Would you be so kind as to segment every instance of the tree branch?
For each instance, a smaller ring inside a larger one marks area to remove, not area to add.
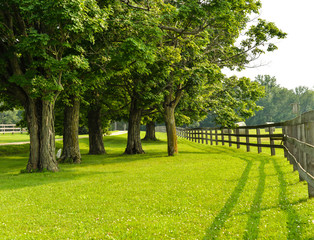
[[[150,11],[150,8],[148,0],[147,2],[147,7],[145,8],[137,6],[131,4],[129,0],[120,0],[120,2],[121,2],[132,8],[146,11]]]

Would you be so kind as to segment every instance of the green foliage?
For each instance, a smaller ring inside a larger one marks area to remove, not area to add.
[[[3,124],[16,124],[20,122],[23,118],[23,111],[21,110],[12,110],[8,111],[0,112],[0,123]]]
[[[256,103],[260,98],[264,96],[264,92],[262,87],[256,82],[252,82],[247,78],[242,78],[238,79],[235,76],[230,78],[226,78],[221,85],[216,86],[211,97],[210,107],[212,108],[212,111],[215,115],[215,121],[223,126],[233,126],[237,122],[243,121],[248,118],[254,115],[255,111],[262,110]]]
[[[85,1],[44,1],[40,0],[34,1],[25,0],[21,1],[9,1],[3,4],[7,11],[0,14],[0,21],[3,31],[1,31],[1,49],[5,50],[7,54],[1,55],[2,83],[12,83],[23,88],[26,93],[34,98],[51,98],[56,96],[63,88],[62,84],[66,78],[77,79],[76,69],[88,69],[88,63],[84,55],[84,51],[81,46],[84,41],[94,43],[94,34],[101,31],[105,26],[106,9],[100,9],[96,1],[91,0]],[[8,62],[13,69],[13,73],[8,70]]]
[[[178,50],[180,56],[176,58],[176,62],[170,63],[166,61],[162,64],[171,66],[169,76],[160,76],[163,78],[161,82],[165,87],[164,95],[168,97],[169,102],[163,104],[166,105],[177,104],[180,100],[185,102],[178,105],[176,114],[180,124],[187,124],[202,119],[208,110],[212,111],[219,123],[225,126],[230,126],[236,121],[240,121],[253,115],[254,111],[259,109],[254,102],[262,96],[262,89],[258,86],[245,79],[236,80],[232,78],[226,79],[221,72],[222,67],[242,69],[251,61],[267,51],[274,51],[277,47],[270,41],[274,38],[284,39],[287,35],[273,24],[261,19],[247,30],[250,13],[257,13],[262,4],[258,1],[209,1],[201,2],[192,1],[167,1],[168,5],[162,11],[160,27],[166,33],[163,37],[162,47],[170,46]],[[244,36],[238,45],[240,33]]]
[[[207,88],[207,92],[205,92],[203,100],[203,107],[206,107],[204,111],[207,116],[204,120],[200,122],[200,126],[205,127],[212,127],[216,125],[231,127],[234,127],[236,122],[244,121],[248,118],[254,115],[256,111],[260,111],[262,108],[257,103],[258,100],[262,98],[265,94],[263,87],[259,83],[250,81],[250,79],[244,77],[239,79],[234,76],[229,78],[225,78],[221,81]]]
[[[264,87],[265,91],[265,97],[257,101],[257,105],[263,107],[262,111],[257,112],[255,116],[247,120],[247,124],[254,125],[263,124],[266,122],[279,122],[286,121],[292,119],[298,115],[303,113],[314,109],[314,91],[309,89],[305,87],[299,87],[295,89],[295,91],[286,89],[286,88],[279,86],[276,82],[276,78],[268,75],[260,75],[256,77],[256,82],[260,84]],[[298,104],[300,109],[298,113],[293,113],[293,104]]]

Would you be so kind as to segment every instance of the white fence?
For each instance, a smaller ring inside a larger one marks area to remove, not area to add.
[[[16,127],[16,124],[0,124],[0,133],[4,134],[7,133],[12,133],[10,134],[18,133],[22,133],[27,132],[27,129],[25,128]]]

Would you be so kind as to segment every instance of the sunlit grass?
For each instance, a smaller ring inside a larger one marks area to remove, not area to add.
[[[2,134],[4,133],[0,133],[0,143],[5,143],[16,142],[20,142],[29,141],[29,134],[25,133],[13,133],[15,134],[8,133]]]
[[[30,138],[28,133],[13,133],[15,134],[8,133],[2,134],[4,133],[0,133],[0,144],[6,143],[21,142],[27,142],[31,139]],[[63,137],[58,135],[57,134],[56,139],[60,139]],[[85,136],[87,135],[83,135],[81,136]]]
[[[129,156],[123,154],[126,144],[126,135],[105,137],[106,156],[88,156],[88,139],[81,139],[82,165],[61,165],[59,173],[20,174],[20,170],[26,167],[28,145],[20,146],[14,155],[9,153],[6,146],[0,146],[0,239],[310,239],[314,237],[314,199],[307,199],[307,184],[299,182],[297,173],[292,171],[292,166],[280,155],[272,157],[268,154],[246,153],[244,146],[240,149],[194,143],[179,138],[179,154],[174,157],[167,157],[167,147],[164,134],[158,134],[159,142],[142,142],[146,154]]]

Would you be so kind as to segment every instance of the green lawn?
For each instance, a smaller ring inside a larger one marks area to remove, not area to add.
[[[0,143],[5,143],[18,142],[22,142],[29,141],[29,134],[25,133],[21,134],[22,133],[17,133],[13,134],[9,133],[4,133],[6,134],[0,134]]]
[[[20,170],[26,167],[28,151],[28,145],[17,146],[0,146],[0,239],[148,239],[314,239],[314,199],[307,199],[307,184],[298,180],[298,175],[281,155],[273,157],[267,154],[246,153],[244,146],[239,149],[223,146],[210,146],[179,140],[179,156],[167,157],[167,147],[164,133],[157,136],[162,141],[143,143],[146,154],[130,156],[122,155],[126,144],[126,135],[105,137],[106,156],[88,156],[88,139],[80,139],[83,161],[81,165],[61,165],[59,173],[49,173],[19,174]],[[61,148],[61,143],[56,144]]]
[[[27,133],[16,133],[12,134],[10,133],[6,133],[4,134],[0,134],[0,144],[4,143],[21,142],[25,142],[29,141],[29,134]],[[56,139],[62,138],[62,136],[56,136]]]

